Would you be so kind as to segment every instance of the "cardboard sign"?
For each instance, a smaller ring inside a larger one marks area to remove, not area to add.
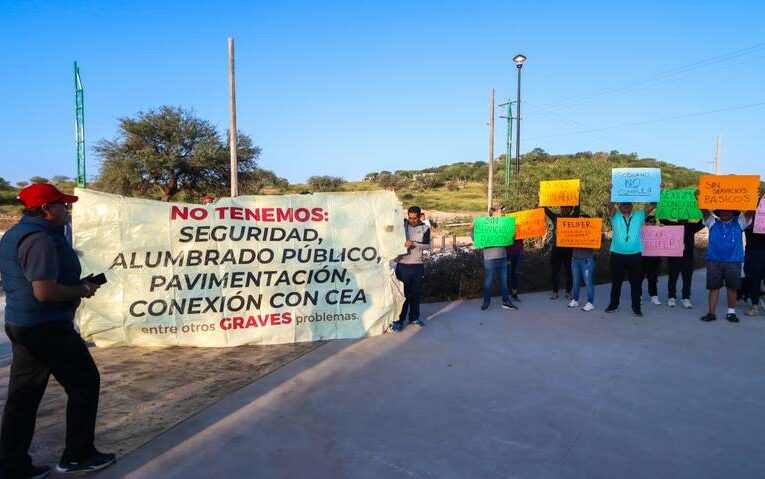
[[[684,219],[687,220],[699,220],[703,218],[702,212],[699,208],[694,189],[680,189],[676,190],[662,190],[660,200],[656,209],[655,214],[657,219],[675,221]]]
[[[598,218],[566,218],[558,217],[556,224],[556,246],[563,247],[585,248],[600,249],[602,238],[602,219]]]
[[[579,179],[540,181],[539,198],[539,206],[574,206],[579,205],[580,183]]]
[[[644,225],[641,232],[643,248],[642,256],[659,257],[682,257],[684,248],[684,228],[682,225],[672,226],[656,226]]]
[[[765,234],[765,199],[761,199],[755,215],[754,224],[753,228],[754,233]]]
[[[474,248],[481,248],[507,246],[512,245],[514,241],[515,231],[515,218],[508,216],[486,216],[484,217],[478,217],[474,219]]]
[[[611,202],[658,202],[660,198],[661,172],[660,168],[612,168],[612,181]]]
[[[535,209],[513,212],[508,215],[515,218],[516,223],[515,240],[536,237],[543,237],[546,233],[546,216],[543,208],[537,208]]]
[[[757,209],[758,193],[761,178],[757,175],[702,175],[699,184],[699,195],[698,200],[700,208],[712,210],[718,209],[737,210],[745,211]]]

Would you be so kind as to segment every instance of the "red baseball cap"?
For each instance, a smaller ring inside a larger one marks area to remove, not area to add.
[[[54,185],[46,183],[36,183],[26,187],[20,191],[18,198],[26,208],[39,208],[46,204],[55,203],[73,203],[78,201],[78,197],[73,195],[67,195],[57,189]]]

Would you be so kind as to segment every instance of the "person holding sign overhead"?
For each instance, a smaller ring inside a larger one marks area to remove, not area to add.
[[[761,288],[762,282],[765,278],[765,233],[759,233],[756,228],[754,222],[745,230],[746,244],[744,269],[747,280],[746,285],[748,288],[748,295],[751,302],[751,308],[744,314],[748,316],[758,315],[762,312],[761,297]],[[762,211],[765,204],[765,199],[760,199],[758,210],[759,215]]]
[[[484,260],[484,275],[482,311],[488,310],[490,303],[494,276],[496,272],[499,279],[499,283],[502,300],[502,308],[507,309],[514,310],[518,309],[511,300],[508,287],[507,279],[507,259],[506,248],[513,239],[508,236],[508,241],[501,246],[482,247],[480,242],[476,240],[476,248],[482,249]],[[498,209],[492,206],[489,211],[489,216],[493,218]],[[477,236],[475,226],[474,230],[471,234],[475,240]],[[514,222],[513,218],[501,217],[499,219],[506,219]]]
[[[554,300],[559,298],[560,274],[562,268],[565,275],[565,296],[567,300],[572,298],[571,292],[573,287],[572,276],[572,248],[564,247],[558,247],[556,243],[556,225],[558,217],[563,218],[578,217],[580,213],[580,205],[575,206],[561,206],[560,213],[556,213],[544,206],[545,213],[552,223],[551,230],[551,248],[550,252],[551,282],[551,287],[552,293],[549,299]]]
[[[667,226],[683,226],[684,230],[684,248],[682,257],[667,257],[668,275],[668,306],[675,307],[677,303],[677,287],[678,277],[682,275],[681,303],[684,308],[691,309],[693,306],[690,300],[694,263],[695,234],[704,228],[704,224],[700,222],[691,223],[686,219],[678,219],[677,221],[665,220],[660,220],[661,224]]]
[[[613,235],[610,249],[611,253],[610,262],[612,281],[609,306],[605,309],[606,314],[618,311],[620,302],[622,284],[626,273],[629,279],[631,294],[631,302],[633,313],[637,316],[642,316],[641,304],[642,264],[642,246],[641,231],[646,218],[654,210],[655,204],[647,204],[644,210],[638,211],[633,211],[633,204],[629,202],[620,202],[617,212],[613,203],[609,202],[607,206],[612,227]]]

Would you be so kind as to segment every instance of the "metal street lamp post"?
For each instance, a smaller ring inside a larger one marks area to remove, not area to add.
[[[516,64],[518,73],[517,84],[517,92],[516,123],[516,174],[518,174],[520,169],[520,140],[521,100],[521,71],[523,63],[527,58],[522,54],[518,54],[512,59]]]

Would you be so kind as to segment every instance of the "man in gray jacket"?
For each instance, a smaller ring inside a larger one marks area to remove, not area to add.
[[[405,300],[398,320],[393,322],[392,327],[393,331],[402,331],[408,313],[409,322],[421,327],[425,324],[420,318],[420,299],[421,289],[424,277],[423,251],[431,248],[430,228],[420,220],[421,209],[417,206],[411,206],[408,210],[405,226],[406,240],[404,246],[409,251],[405,254],[401,255],[397,258],[396,276],[404,285]]]

